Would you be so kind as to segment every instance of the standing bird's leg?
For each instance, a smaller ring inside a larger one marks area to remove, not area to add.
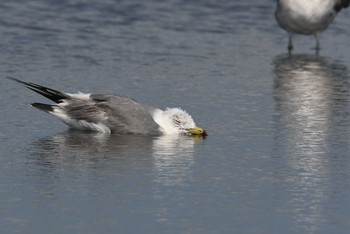
[[[319,35],[320,34],[316,33],[314,35],[316,42],[316,47],[315,48],[317,54],[321,48],[320,47]]]
[[[289,36],[288,39],[288,52],[291,53],[291,51],[292,51],[294,47],[293,48],[292,38],[292,34],[290,33],[287,35]]]

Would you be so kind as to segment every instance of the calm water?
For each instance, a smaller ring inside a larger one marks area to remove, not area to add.
[[[75,0],[57,1],[2,0],[0,4],[0,69],[2,77],[11,76],[70,92],[124,93],[150,105],[162,108],[180,106],[192,114],[197,124],[209,132],[208,139],[197,139],[181,136],[150,137],[146,136],[108,136],[67,130],[66,126],[52,117],[31,108],[28,103],[45,99],[8,80],[1,79],[0,172],[0,233],[70,233],[348,233],[350,226],[350,81],[349,73],[350,53],[349,10],[340,13],[335,22],[323,35],[320,56],[314,55],[314,38],[295,37],[295,54],[290,57],[286,55],[287,37],[274,21],[275,1],[261,0],[241,1],[215,0],[117,1],[108,0],[96,1]]]

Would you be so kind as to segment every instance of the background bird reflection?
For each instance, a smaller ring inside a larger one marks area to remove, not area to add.
[[[337,61],[331,61],[323,57],[302,55],[293,56],[277,56],[274,62],[275,69],[274,96],[275,101],[274,116],[274,134],[276,145],[275,149],[276,155],[284,155],[283,162],[289,174],[280,174],[284,183],[292,185],[293,189],[288,195],[295,214],[300,223],[305,225],[309,231],[313,231],[314,224],[320,220],[324,207],[322,207],[323,201],[327,200],[332,193],[332,179],[329,175],[338,169],[332,167],[332,160],[342,160],[333,158],[334,150],[348,147],[349,133],[347,129],[349,129],[349,79],[347,67]]]
[[[276,121],[279,126],[278,130],[286,134],[278,135],[291,143],[292,141],[299,150],[305,150],[306,154],[315,153],[321,148],[327,147],[328,143],[336,143],[333,137],[338,138],[344,137],[341,131],[345,124],[349,124],[348,116],[349,112],[349,84],[347,67],[335,61],[330,63],[326,58],[302,55],[298,56],[281,56],[276,58],[275,63],[275,82],[274,97],[276,102],[275,109],[275,113]]]

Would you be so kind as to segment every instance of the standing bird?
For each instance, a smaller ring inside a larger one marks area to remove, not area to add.
[[[338,12],[343,8],[347,8],[350,4],[350,0],[277,0],[277,8],[275,13],[275,17],[280,27],[284,29],[289,35],[288,50],[290,53],[293,49],[292,36],[295,34],[310,35],[314,35],[316,42],[316,51],[318,52],[320,49],[319,34],[325,30],[328,26],[334,19]]]
[[[55,104],[31,103],[33,107],[53,115],[57,117],[73,129],[93,131],[102,133],[137,134],[153,135],[170,134],[199,135],[206,136],[208,135],[206,131],[196,126],[191,116],[185,111],[179,108],[169,108],[164,110],[141,104],[126,96],[118,95],[92,94],[76,93],[78,94],[70,94],[32,83],[22,81],[16,78],[8,77],[8,79],[15,81],[24,85],[29,89],[55,102]]]

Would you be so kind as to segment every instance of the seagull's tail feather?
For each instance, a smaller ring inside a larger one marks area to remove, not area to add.
[[[24,85],[29,89],[51,100],[56,103],[61,103],[63,99],[69,99],[72,98],[68,95],[62,92],[43,86],[35,84],[36,83],[26,82],[25,82],[16,78],[10,77],[6,77],[9,79],[15,81]]]
[[[39,103],[32,103],[31,105],[36,108],[42,111],[50,113],[54,111],[53,107],[55,106],[47,104]]]

